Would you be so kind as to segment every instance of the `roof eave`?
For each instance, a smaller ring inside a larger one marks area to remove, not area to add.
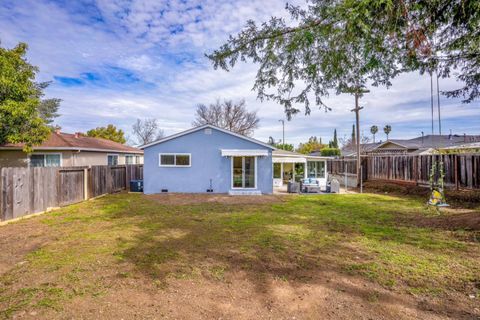
[[[258,140],[241,135],[222,128],[217,127],[209,124],[206,124],[201,126],[189,129],[169,136],[145,145],[139,146],[139,149],[145,150],[144,149],[155,145],[163,143],[170,140],[195,132],[203,129],[208,128],[214,129],[233,136],[261,145],[275,151],[276,148],[266,143],[259,141]]]

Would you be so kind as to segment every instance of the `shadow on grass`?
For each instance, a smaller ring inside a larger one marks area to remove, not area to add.
[[[115,253],[119,259],[131,262],[139,272],[155,281],[166,284],[169,277],[194,277],[198,273],[213,280],[221,280],[225,273],[242,273],[248,278],[259,295],[270,295],[272,291],[272,279],[287,279],[292,285],[305,283],[319,284],[365,300],[371,299],[372,291],[355,287],[341,280],[351,274],[366,277],[387,287],[392,286],[391,280],[403,281],[402,277],[421,277],[420,282],[424,281],[427,286],[437,281],[428,282],[428,269],[412,275],[396,275],[387,267],[379,269],[382,263],[375,260],[385,249],[378,244],[384,242],[392,244],[392,248],[414,247],[418,250],[432,251],[450,249],[460,250],[464,247],[459,242],[423,229],[417,229],[395,226],[395,215],[421,211],[423,206],[403,199],[381,196],[324,198],[320,197],[296,197],[286,203],[249,205],[211,203],[183,205],[163,204],[140,197],[123,210],[112,212],[112,219],[132,222],[139,231],[130,239],[119,239],[121,249]],[[419,305],[408,299],[400,299],[392,293],[383,293],[378,299],[394,304],[431,311],[439,307],[426,302]],[[440,312],[453,316],[464,317],[469,315],[458,306],[442,306]],[[414,264],[419,261],[410,260],[406,263]],[[368,266],[355,269],[359,264]],[[375,244],[366,248],[370,242]]]

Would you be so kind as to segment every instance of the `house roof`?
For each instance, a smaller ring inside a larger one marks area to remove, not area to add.
[[[361,147],[362,152],[369,152],[371,151],[381,144],[381,142],[377,142],[379,143],[370,143],[362,144]],[[348,156],[354,154],[356,154],[356,151],[353,145],[349,147],[340,149],[342,150],[341,151],[342,156]]]
[[[412,150],[411,153],[422,153],[429,149],[443,148],[452,147],[467,143],[480,142],[480,135],[426,135],[426,136],[409,139],[390,139],[385,142],[361,144],[362,152],[372,152],[384,149],[383,147],[389,144],[395,144],[400,149]],[[346,156],[355,155],[356,151],[351,148],[344,148],[341,155]]]
[[[456,149],[476,149],[480,148],[480,142],[475,142],[471,143],[461,144],[457,145],[443,148],[441,148],[445,150]]]
[[[457,145],[469,142],[476,142],[480,141],[480,136],[476,135],[427,135],[423,137],[419,137],[411,139],[391,139],[386,141],[376,148],[380,148],[388,142],[394,143],[409,149],[434,148],[443,148]]]
[[[33,147],[33,150],[79,150],[86,151],[107,152],[138,153],[144,153],[140,149],[121,144],[107,139],[90,137],[84,135],[79,133],[72,134],[59,132],[60,131],[53,131],[49,136],[41,145]],[[22,143],[13,144],[11,143],[8,143],[0,145],[0,149],[22,149],[25,145]]]
[[[176,134],[171,135],[160,139],[151,143],[140,146],[140,149],[143,149],[171,140],[200,130],[208,128],[214,129],[222,132],[257,144],[275,150],[276,148],[266,143],[260,141],[231,131],[209,124],[204,125],[200,126],[189,129]]]

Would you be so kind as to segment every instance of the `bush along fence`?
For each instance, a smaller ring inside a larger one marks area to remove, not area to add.
[[[446,188],[465,189],[480,189],[480,154],[450,154],[448,155],[404,155],[370,156],[362,157],[362,177],[363,181],[368,181],[379,180],[401,182],[428,186],[430,179],[430,172],[433,161],[443,162],[444,174],[444,180]],[[348,159],[333,159],[328,161],[327,167],[329,174],[341,176],[346,174],[351,176],[356,175],[356,160]]]
[[[105,194],[129,189],[129,180],[143,179],[143,165],[120,165],[114,166],[70,167],[48,168],[38,167],[34,168],[8,167],[1,168],[0,173],[0,221],[9,220],[63,206],[79,202]]]

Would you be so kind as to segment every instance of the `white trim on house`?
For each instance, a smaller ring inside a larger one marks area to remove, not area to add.
[[[253,187],[234,187],[233,180],[233,175],[234,177],[233,170],[233,157],[234,159],[233,155],[230,159],[231,159],[231,190],[253,190],[257,189],[258,184],[257,180],[258,176],[257,156],[253,156],[255,162],[254,167],[254,180],[255,186]],[[245,156],[235,156],[237,157],[241,157],[242,159],[242,184],[243,184],[245,177],[244,167],[245,165],[245,159],[244,161]]]
[[[159,153],[158,164],[159,162],[159,167],[165,167],[184,168],[191,167],[192,163],[192,160],[191,153]],[[161,156],[163,155],[170,155],[174,156],[174,164],[172,165],[162,165],[161,162]],[[189,158],[189,165],[177,165],[176,162],[176,156],[179,155],[188,156]]]
[[[269,155],[268,150],[264,150],[260,149],[261,150],[247,149],[221,149],[221,155],[225,157],[232,156],[267,156]]]
[[[307,159],[303,157],[272,157],[272,163],[307,163]]]
[[[48,153],[50,152],[44,153],[34,152],[28,155],[28,166],[31,167],[30,162],[31,164],[30,157],[31,159],[31,155],[44,155],[44,166],[42,167],[47,167],[46,164],[46,155],[59,155],[60,157],[60,162],[59,167],[62,167],[63,165],[63,157],[62,153]]]
[[[252,142],[262,146],[267,147],[273,150],[277,149],[276,148],[268,144],[249,137],[244,136],[230,131],[225,129],[221,128],[208,124],[197,127],[169,136],[148,144],[138,147],[142,150],[151,146],[159,144],[179,137],[207,128],[214,129],[233,136]]]

